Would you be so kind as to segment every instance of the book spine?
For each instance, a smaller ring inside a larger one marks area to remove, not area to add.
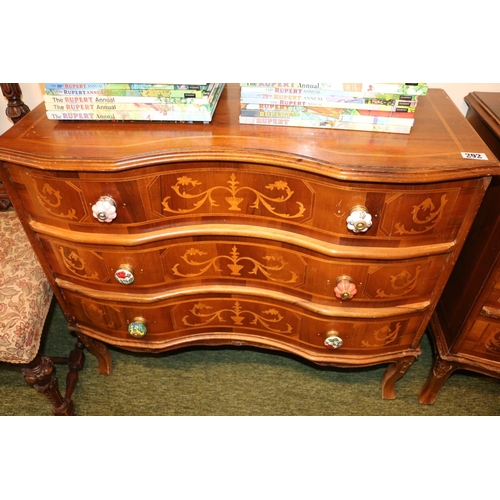
[[[91,89],[93,90],[105,88],[105,86],[110,84],[104,83],[45,83],[45,88],[47,89],[62,90],[60,89],[77,90],[82,90]]]
[[[211,104],[191,104],[155,103],[103,103],[99,102],[95,103],[55,103],[45,102],[45,109],[49,110],[65,112],[86,111],[104,112],[111,111],[137,111],[160,112],[164,113],[173,112],[210,112],[213,107]]]
[[[333,100],[344,101],[362,99],[376,99],[381,101],[412,100],[417,100],[418,96],[405,94],[393,93],[361,92],[353,92],[337,90],[328,91],[312,89],[289,89],[269,88],[265,89],[255,88],[241,88],[240,92],[240,96],[254,97],[256,95],[264,95],[281,96],[281,98],[287,98],[287,96],[301,96],[321,99],[327,97]]]
[[[240,87],[250,90],[255,89],[279,89],[283,90],[288,89],[289,91],[296,90],[300,91],[303,90],[325,92],[338,91],[361,92],[391,93],[417,95],[427,95],[428,87],[426,83],[314,83],[310,84],[296,83],[240,83]]]
[[[194,113],[184,112],[169,112],[165,114],[160,112],[138,111],[121,111],[119,110],[111,112],[83,111],[65,112],[46,110],[47,119],[56,120],[74,121],[78,120],[91,121],[183,121],[201,121],[206,122],[211,121],[212,113],[208,113],[198,112]]]
[[[245,117],[239,116],[239,123],[244,124],[250,124],[272,126],[299,127],[314,128],[336,129],[343,130],[378,132],[405,134],[409,134],[411,130],[412,126],[389,125],[369,124],[361,123],[325,121],[319,121],[298,119],[280,118],[269,118]]]
[[[418,96],[413,96],[409,99],[406,97],[400,100],[399,96],[390,98],[383,97],[350,96],[342,96],[325,94],[323,95],[311,95],[299,93],[295,94],[288,94],[284,95],[273,93],[241,93],[240,98],[241,100],[250,99],[260,99],[264,101],[271,99],[307,100],[312,101],[334,103],[352,103],[367,104],[390,105],[395,105],[399,103],[414,103],[418,102]]]
[[[338,89],[330,89],[332,90],[322,89],[292,88],[280,87],[241,87],[240,94],[251,96],[257,94],[262,94],[289,95],[328,96],[337,100],[370,98],[387,100],[392,99],[396,100],[401,99],[411,100],[418,96],[394,92],[357,92]]]
[[[329,111],[334,108],[313,106],[311,105],[302,106],[284,105],[277,105],[265,103],[240,103],[240,110],[252,110],[275,111],[298,111],[306,109],[320,110],[325,111]],[[337,112],[343,114],[355,114],[372,115],[390,117],[396,117],[413,118],[415,113],[406,112],[384,111],[365,110],[357,109],[338,109]]]
[[[99,95],[99,89],[59,89],[49,88],[45,87],[45,95],[64,96],[82,96]]]
[[[259,104],[266,103],[275,105],[290,106],[308,106],[332,108],[345,109],[360,109],[382,111],[414,112],[417,105],[418,101],[394,101],[394,104],[372,104],[365,102],[344,102],[329,100],[325,97],[321,98],[294,97],[293,99],[265,98],[251,98],[242,96],[240,100],[241,104]]]
[[[241,110],[240,117],[280,118],[288,118],[319,121],[325,121],[330,120],[342,122],[360,123],[386,125],[394,125],[413,126],[414,122],[414,118],[408,118],[396,116],[382,116],[372,115],[350,114],[341,114],[337,117],[333,117],[316,113],[311,113],[306,109],[299,110],[278,110],[274,111],[268,110]]]
[[[120,102],[127,103],[141,102],[148,103],[164,103],[187,104],[210,104],[213,100],[219,88],[222,84],[214,84],[211,88],[210,92],[202,98],[182,98],[176,97],[152,96],[108,95],[100,93],[98,90],[85,92],[81,91],[57,91],[57,93],[48,91],[44,94],[43,98],[46,103],[57,103],[61,104],[66,103],[116,103]]]
[[[98,89],[98,94],[105,96],[126,96],[139,97],[143,96],[171,98],[205,98],[210,94],[210,90],[195,90],[191,91],[179,90],[173,90],[152,88],[139,90],[129,89],[107,88],[102,89]]]
[[[46,94],[55,94],[55,90],[60,95],[65,95],[64,90],[71,91],[79,90],[83,92],[90,91],[92,95],[113,96],[148,97],[181,98],[207,98],[214,89],[217,84],[209,84],[208,89],[200,90],[164,89],[160,88],[131,89],[129,85],[115,84],[95,84],[95,87],[82,88],[62,87],[46,87]],[[76,95],[72,93],[71,95]]]
[[[134,83],[129,84],[131,90],[140,90],[154,88],[160,89],[175,90],[187,90],[200,91],[207,90],[209,85],[208,83],[200,84],[152,84],[140,83],[138,84]]]

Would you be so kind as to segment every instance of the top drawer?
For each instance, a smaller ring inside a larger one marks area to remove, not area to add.
[[[12,165],[10,169],[13,180],[31,217],[42,224],[83,233],[102,233],[104,242],[111,234],[140,234],[173,227],[223,223],[245,225],[258,234],[259,227],[288,231],[334,244],[356,246],[402,247],[441,243],[453,241],[469,209],[475,193],[482,187],[483,179],[476,179],[430,184],[370,184],[335,180],[315,174],[271,166],[229,162],[193,162],[137,168],[120,172],[51,172]],[[92,208],[102,196],[112,198],[116,204],[116,218],[110,222],[99,222],[93,215]],[[358,222],[369,227],[356,230]]]

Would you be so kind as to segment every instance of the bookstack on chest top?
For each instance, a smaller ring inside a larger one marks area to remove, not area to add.
[[[420,83],[267,83],[241,83],[241,108],[239,121],[243,124],[256,124],[274,126],[290,126],[409,134],[415,120],[415,113],[419,96],[426,95],[428,88],[426,84]]]
[[[134,121],[203,122],[207,123],[211,121],[224,86],[223,83],[189,84],[163,84],[141,83],[136,84],[118,83],[46,83],[45,88],[44,101],[48,119],[61,120]]]
[[[194,345],[247,345],[285,351],[323,365],[350,367],[388,364],[382,383],[382,397],[395,398],[394,385],[420,353],[419,343],[454,265],[492,175],[500,173],[500,165],[442,89],[432,89],[421,98],[410,135],[286,127],[251,126],[239,124],[240,86],[227,84],[210,124],[63,122],[48,120],[42,103],[0,138],[1,176],[27,231],[36,235],[36,251],[72,330],[98,359],[101,373],[111,373],[111,358],[107,344],[127,350],[159,352]]]

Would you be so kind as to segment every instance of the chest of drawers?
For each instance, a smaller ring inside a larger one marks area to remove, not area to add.
[[[430,324],[435,342],[435,360],[427,381],[420,393],[420,402],[430,404],[434,402],[440,390],[452,373],[459,369],[463,369],[500,378],[500,178],[496,176],[492,180],[462,251]],[[496,156],[500,158],[500,93],[470,93],[465,99],[469,107],[467,114],[467,118]]]
[[[325,366],[348,367],[388,364],[382,383],[382,397],[395,398],[394,385],[420,353],[419,343],[465,240],[492,174],[500,172],[498,162],[444,92],[435,88],[418,104],[416,124],[409,135],[246,125],[239,124],[239,86],[228,84],[210,124],[56,122],[45,119],[43,105],[36,108],[0,138],[1,176],[12,200],[33,240],[36,250],[70,326],[99,361],[100,372],[111,373],[111,360],[107,344],[131,351],[160,352],[193,345],[246,345],[285,351]],[[461,152],[482,152],[489,160],[465,159]]]

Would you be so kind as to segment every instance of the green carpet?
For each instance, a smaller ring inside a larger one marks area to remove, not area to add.
[[[385,365],[369,368],[343,369],[321,367],[287,354],[249,348],[225,347],[184,349],[156,355],[131,353],[112,348],[113,372],[111,376],[100,375],[97,370],[97,360],[86,350],[86,362],[73,397],[77,414],[81,416],[155,415],[176,416],[322,416],[326,415],[349,416],[492,416],[500,414],[500,380],[464,371],[453,374],[439,394],[434,405],[421,405],[416,394],[425,381],[433,359],[430,340],[426,335],[422,342],[423,354],[396,384],[396,400],[382,400],[380,385]],[[0,363],[0,415],[52,415],[48,401],[27,385],[22,377],[19,366]],[[65,319],[59,306],[55,301],[48,318],[42,351],[50,355],[65,356],[74,346],[76,339],[67,329]],[[67,370],[65,366],[57,365],[57,374],[63,393]]]

